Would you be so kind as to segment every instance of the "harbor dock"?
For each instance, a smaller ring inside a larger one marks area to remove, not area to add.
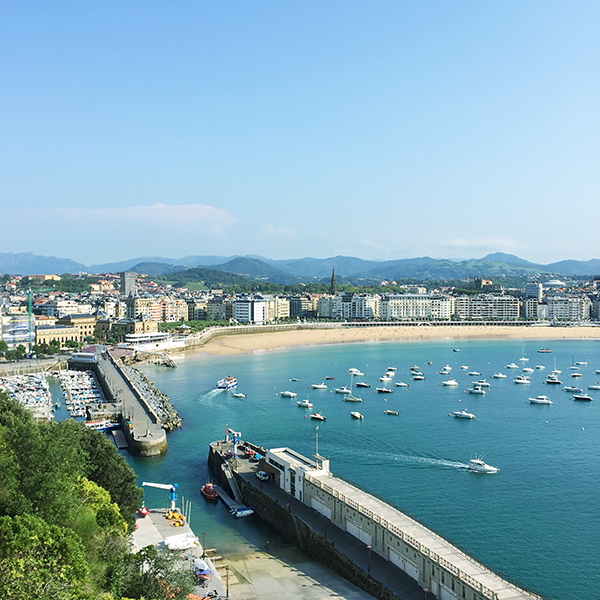
[[[426,527],[385,502],[334,476],[329,470],[329,461],[316,454],[315,460],[309,459],[288,448],[263,451],[264,458],[258,463],[251,462],[244,451],[249,445],[230,437],[213,443],[210,448],[209,468],[225,488],[230,488],[226,471],[231,471],[245,503],[261,518],[286,538],[375,597],[384,600],[419,600],[423,598],[449,600],[540,600],[540,596],[508,581]],[[269,473],[269,481],[261,481],[255,476],[258,469]]]

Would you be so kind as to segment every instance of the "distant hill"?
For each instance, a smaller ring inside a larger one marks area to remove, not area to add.
[[[291,285],[301,283],[302,279],[298,276],[277,268],[255,258],[236,258],[226,263],[213,266],[216,269],[249,277],[255,279],[264,279],[274,283],[285,285]]]
[[[299,259],[285,259],[275,260],[257,256],[245,256],[191,255],[177,259],[158,257],[145,257],[88,266],[70,259],[42,256],[31,253],[0,253],[0,274],[23,275],[76,273],[83,271],[91,274],[104,272],[117,273],[128,269],[156,276],[168,274],[193,268],[206,269],[230,273],[287,285],[329,279],[334,267],[337,276],[363,280],[392,280],[412,278],[424,280],[432,279],[445,280],[479,276],[483,277],[520,276],[538,273],[562,276],[592,276],[600,274],[600,258],[587,261],[566,260],[544,265],[533,263],[510,254],[496,252],[479,259],[463,260],[423,257],[383,261],[368,261],[356,257],[338,256],[322,259],[307,257]]]
[[[164,280],[172,281],[175,287],[184,287],[187,282],[197,282],[202,283],[208,288],[213,288],[221,286],[242,285],[253,284],[254,280],[242,275],[227,272],[214,269],[199,267],[194,267],[189,269],[167,274],[160,277]]]
[[[0,253],[0,274],[23,275],[77,273],[88,270],[86,266],[69,259],[41,256],[30,253]]]

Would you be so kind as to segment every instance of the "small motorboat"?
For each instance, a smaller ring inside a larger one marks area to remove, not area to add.
[[[503,378],[507,378],[507,375],[503,373],[499,372],[494,372],[496,373],[492,374],[491,378],[499,379]]]
[[[532,373],[534,372],[534,368],[528,367],[526,367],[522,369],[523,373]]]
[[[380,387],[382,388],[376,388],[376,391],[379,393],[383,393],[387,394],[389,393],[393,393],[393,390],[385,387]]]
[[[556,385],[562,385],[562,381],[559,380],[557,376],[548,375],[545,380],[546,385],[547,384]]]
[[[447,386],[458,386],[459,384],[459,382],[454,379],[450,379],[442,382],[442,385]]]
[[[252,508],[244,506],[245,507],[240,507],[232,509],[230,510],[231,514],[238,518],[245,517],[252,515],[254,512]]]
[[[319,383],[317,384],[311,384],[311,387],[314,389],[327,389],[327,385],[323,383]]]
[[[150,514],[150,510],[148,508],[144,503],[137,511],[140,516],[144,517]]]
[[[239,392],[235,393],[232,393],[232,397],[237,398],[245,398],[247,397],[246,394]]]
[[[383,382],[387,382],[391,381],[391,377],[390,377],[386,375],[382,375],[378,380],[378,381]]]
[[[341,394],[350,394],[351,392],[352,391],[345,386],[340,387],[342,388],[336,388],[335,391],[336,393]]]
[[[491,387],[490,383],[488,383],[485,379],[481,379],[483,380],[480,380],[472,382],[474,386],[487,387],[487,388]]]
[[[325,376],[325,380],[335,380],[335,377],[333,376]]]
[[[404,382],[396,382],[394,385],[397,387],[405,387],[405,388],[409,387],[409,384]]]
[[[297,396],[297,393],[289,391],[284,391],[279,394],[283,397],[292,398],[293,398]]]
[[[586,393],[578,393],[580,394],[575,394],[573,395],[573,399],[579,401],[591,401],[594,399]]]
[[[590,390],[600,390],[600,384],[594,384],[587,386],[587,389]]]
[[[548,348],[540,348],[538,351],[538,353],[549,353],[552,351]]]
[[[310,415],[310,418],[316,420],[325,421],[326,419],[327,418],[319,413],[314,413]]]
[[[298,382],[301,380],[298,378],[291,378],[290,381],[294,382]]]
[[[531,382],[530,378],[528,376],[524,375],[518,375],[513,379],[513,383],[518,384],[530,384]]]
[[[571,375],[572,378],[575,378],[582,377],[582,373],[578,372],[572,372]]]
[[[397,367],[387,367],[387,369],[386,369],[388,372],[393,371],[397,371]]]
[[[348,402],[363,402],[363,399],[358,397],[356,397],[350,393],[349,393],[342,398],[343,401]]]
[[[452,367],[448,365],[446,365],[441,369],[440,374],[449,374],[452,369]]]
[[[299,408],[305,408],[309,409],[313,408],[313,404],[311,403],[310,402],[308,398],[296,403]]]
[[[583,392],[582,388],[575,386],[566,386],[562,389],[565,391],[571,393],[581,393]]]
[[[469,371],[468,374],[468,376],[481,376],[481,373],[476,371]]]
[[[351,375],[360,377],[364,376],[364,373],[359,370],[360,369],[355,368],[352,368],[348,369],[348,371]]]
[[[468,466],[468,470],[472,472],[479,473],[495,474],[499,469],[495,467],[486,464],[480,459],[471,459]]]
[[[541,404],[550,405],[554,403],[547,397],[548,396],[543,395],[540,395],[535,398],[529,398],[529,402],[532,404]]]
[[[218,493],[216,489],[216,485],[212,482],[207,483],[201,487],[201,493],[204,498],[208,501],[212,502],[216,502],[219,498]]]
[[[453,348],[453,352],[460,352],[460,348]]]
[[[517,366],[514,362],[504,366],[507,369],[519,369],[519,368],[518,364]]]
[[[479,395],[485,395],[486,391],[479,386],[474,386],[476,387],[469,388],[468,391],[470,394]]]
[[[370,384],[369,384],[365,382],[356,382],[358,383],[354,384],[356,387],[365,388],[369,388],[371,387]]]
[[[416,374],[412,377],[413,381],[420,381],[425,380],[425,376],[422,374]]]
[[[453,417],[457,418],[466,419],[475,419],[476,417],[474,414],[470,413],[465,410],[461,410],[463,411],[456,411],[453,413]]]
[[[458,367],[460,368],[458,369],[467,370],[468,370],[469,367],[466,365],[462,365]]]
[[[360,420],[364,419],[364,416],[360,413],[356,411],[354,411],[350,413],[352,418]]]
[[[399,413],[398,411],[390,410],[386,410],[385,409],[384,414],[391,415],[399,415]]]
[[[420,369],[421,368],[416,365],[414,365],[410,367],[410,370],[413,371],[419,371]]]
[[[541,370],[545,370],[545,366],[543,365],[537,364],[535,367],[536,369]]]
[[[587,361],[578,361],[574,364],[582,366],[587,366]]]

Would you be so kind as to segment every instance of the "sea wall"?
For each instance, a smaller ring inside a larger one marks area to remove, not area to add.
[[[292,514],[287,505],[282,504],[267,495],[234,472],[235,479],[242,492],[243,500],[247,505],[252,507],[256,515],[291,543],[302,549],[315,559],[326,565],[344,577],[353,584],[380,600],[402,600],[402,598],[375,579],[366,571],[347,556],[324,537],[315,531],[299,516]],[[208,465],[215,478],[226,490],[231,491],[227,479],[223,473],[222,466],[225,460],[218,450],[211,444],[208,460]],[[214,444],[220,446],[220,441]]]

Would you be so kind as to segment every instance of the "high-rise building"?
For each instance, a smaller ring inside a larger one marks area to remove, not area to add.
[[[120,280],[121,294],[127,297],[136,295],[136,274],[133,272],[120,272]]]

